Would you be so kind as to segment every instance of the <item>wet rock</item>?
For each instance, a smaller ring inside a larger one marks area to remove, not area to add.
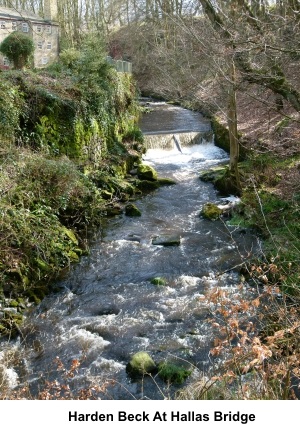
[[[155,181],[158,179],[157,172],[150,166],[142,164],[140,164],[137,169],[137,174],[138,178],[144,180]]]
[[[120,309],[116,307],[104,307],[95,314],[100,316],[113,315],[118,315],[120,313]]]
[[[166,186],[175,185],[176,183],[177,182],[173,180],[168,178],[158,178],[158,180],[157,180],[160,186]]]
[[[213,221],[217,219],[221,216],[222,212],[222,211],[216,204],[210,203],[206,203],[203,207],[201,211],[200,215],[207,219],[209,219]]]
[[[170,246],[179,246],[181,242],[181,239],[179,235],[164,235],[160,236],[157,236],[152,239],[152,243],[153,245]]]
[[[125,239],[126,240],[134,242],[136,242],[140,243],[141,241],[141,237],[137,235],[133,234],[129,234]]]
[[[158,181],[142,180],[138,180],[136,183],[136,188],[139,190],[143,192],[152,191],[157,189],[161,186],[160,185]]]
[[[226,166],[219,166],[211,168],[209,170],[202,172],[200,176],[199,177],[201,181],[206,182],[210,182],[215,183],[216,180],[222,177],[223,177],[224,173],[226,170]]]
[[[128,216],[134,217],[139,216],[141,216],[141,212],[134,204],[130,203],[125,206],[125,215]]]
[[[141,351],[133,355],[129,363],[128,363],[126,367],[126,371],[130,376],[134,378],[138,377],[143,376],[146,374],[150,374],[157,371],[157,367],[150,355],[146,352],[145,351]]]
[[[112,216],[119,215],[123,213],[123,209],[119,205],[115,204],[110,204],[105,207],[106,212],[107,216]]]

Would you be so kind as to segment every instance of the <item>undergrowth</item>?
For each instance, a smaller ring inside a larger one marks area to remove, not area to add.
[[[85,250],[84,238],[81,229],[99,225],[104,211],[104,205],[97,187],[83,175],[75,164],[65,156],[54,159],[40,153],[34,153],[28,149],[20,151],[9,151],[6,158],[2,153],[2,157],[0,185],[1,190],[0,209],[0,238],[1,242],[0,257],[0,281],[2,298],[16,299],[20,296],[38,300],[45,294],[45,290],[41,287],[46,285],[58,275],[62,269],[77,261]]]

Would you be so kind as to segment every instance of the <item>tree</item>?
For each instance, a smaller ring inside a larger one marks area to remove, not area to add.
[[[13,62],[15,69],[22,69],[25,67],[34,51],[34,44],[31,38],[24,34],[16,31],[12,33],[4,39],[0,46],[0,52],[9,59],[9,61]]]

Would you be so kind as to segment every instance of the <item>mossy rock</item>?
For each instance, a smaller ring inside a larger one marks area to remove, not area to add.
[[[215,145],[223,149],[227,152],[229,153],[230,149],[230,137],[228,128],[216,117],[212,117],[211,122],[212,127],[215,137]]]
[[[158,374],[159,376],[164,382],[178,384],[182,384],[187,378],[187,377],[191,375],[192,371],[176,364],[171,362],[165,361],[167,362],[163,362],[158,365]]]
[[[177,184],[175,183],[177,182],[173,180],[168,178],[158,178],[158,180],[157,181],[160,186],[169,186]]]
[[[220,166],[210,169],[207,171],[202,173],[199,178],[204,182],[212,182],[217,190],[223,195],[235,195],[240,196],[241,192],[237,185],[236,177],[230,171],[228,165],[220,167]]]
[[[125,206],[125,215],[128,216],[134,217],[141,216],[141,212],[134,204],[130,203]]]
[[[206,203],[203,207],[201,211],[201,216],[203,216],[205,218],[213,221],[219,219],[222,213],[222,210],[216,205],[212,203]]]
[[[141,351],[133,355],[130,361],[127,365],[126,367],[126,371],[132,378],[136,378],[146,375],[144,374],[149,374],[153,373],[157,371],[157,367],[155,363],[151,357],[148,353],[144,351]]]
[[[166,280],[164,278],[160,277],[155,277],[150,280],[151,284],[155,285],[162,286],[166,285]]]
[[[211,168],[210,169],[201,173],[199,177],[201,181],[206,182],[212,182],[214,185],[216,180],[222,178],[225,173],[226,169],[227,171],[228,166],[219,166]]]
[[[228,168],[227,168],[222,175],[220,175],[215,179],[214,184],[216,188],[221,194],[226,195],[232,195],[240,196],[242,191],[238,188],[235,176],[230,172]]]
[[[142,180],[137,180],[135,183],[136,188],[141,191],[144,192],[154,191],[160,187],[160,183],[158,181]]]
[[[144,180],[152,181],[156,181],[158,178],[157,172],[150,166],[142,164],[140,164],[137,169],[137,175],[139,179]]]

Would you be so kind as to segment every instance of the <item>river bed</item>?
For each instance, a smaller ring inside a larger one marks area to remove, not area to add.
[[[97,235],[91,245],[90,255],[81,259],[80,263],[73,267],[67,278],[58,283],[58,292],[49,296],[28,315],[22,339],[15,345],[22,353],[22,364],[10,369],[12,386],[28,380],[33,393],[37,393],[45,380],[61,380],[62,370],[59,362],[68,370],[77,360],[80,364],[68,382],[74,391],[94,385],[101,388],[96,397],[103,399],[154,399],[172,398],[179,386],[170,386],[161,380],[158,375],[133,381],[128,377],[126,366],[133,354],[139,351],[147,351],[156,363],[169,360],[189,366],[192,372],[186,383],[196,381],[210,368],[212,359],[209,352],[213,344],[213,332],[210,320],[210,305],[207,294],[214,288],[235,289],[241,282],[238,272],[234,269],[257,247],[257,240],[250,232],[229,226],[221,220],[213,222],[202,218],[199,211],[206,202],[225,202],[224,198],[218,196],[212,185],[199,181],[200,172],[227,160],[229,156],[212,141],[203,141],[200,145],[182,146],[182,153],[175,147],[168,150],[159,148],[149,149],[144,156],[144,162],[154,167],[161,177],[167,177],[175,180],[175,185],[163,187],[144,196],[135,203],[142,212],[142,217],[132,218],[123,215],[110,219],[106,228]],[[157,246],[152,243],[153,237],[168,235],[180,237],[180,246]],[[164,285],[152,285],[151,280],[158,277],[164,279]],[[168,126],[168,132],[179,131]]]

